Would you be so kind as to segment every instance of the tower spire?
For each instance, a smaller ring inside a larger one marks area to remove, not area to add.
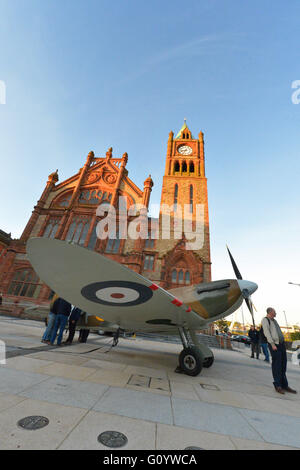
[[[195,137],[193,137],[191,132],[187,125],[186,120],[188,119],[184,118],[184,123],[177,135],[176,135],[175,139],[182,138],[186,138],[186,135],[190,136],[189,138],[193,139]],[[184,132],[184,137],[183,135]],[[187,131],[187,135],[186,133]]]

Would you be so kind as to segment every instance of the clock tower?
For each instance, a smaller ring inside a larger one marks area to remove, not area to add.
[[[189,267],[193,273],[193,283],[211,281],[211,272],[208,203],[207,192],[207,181],[205,173],[204,136],[202,131],[195,139],[184,119],[184,124],[174,139],[174,132],[169,133],[167,148],[166,163],[161,196],[160,211],[160,226],[164,215],[171,211],[171,224],[177,216],[175,211],[180,210],[183,218],[183,228],[186,218],[190,221],[193,233],[202,234],[201,243],[192,248],[186,243],[187,233],[183,231],[181,240],[176,240],[176,236],[171,237],[169,244],[170,251],[168,260],[169,270],[180,269],[181,264]],[[175,253],[181,246],[181,257],[177,260]],[[167,281],[165,287],[171,287]],[[174,258],[170,253],[174,252]]]

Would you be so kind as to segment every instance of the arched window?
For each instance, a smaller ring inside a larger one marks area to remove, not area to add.
[[[193,187],[194,186],[190,185],[190,212],[193,213]]]
[[[183,173],[187,172],[187,164],[185,160],[182,165],[182,171]]]
[[[75,216],[70,226],[66,237],[66,241],[77,243],[81,245],[84,245],[89,229],[90,223],[90,218],[84,218],[76,216]]]
[[[43,234],[43,237],[48,238],[54,238],[56,234],[57,230],[59,226],[60,219],[56,218],[51,218],[48,222]]]
[[[178,282],[179,284],[183,284],[184,283],[184,279],[183,270],[181,269],[178,274]]]
[[[175,268],[172,270],[171,277],[171,282],[174,284],[182,284],[189,285],[191,282],[190,272],[187,270],[179,268]]]
[[[145,256],[144,265],[144,270],[149,270],[149,271],[153,270],[155,256],[151,255],[147,255]]]
[[[195,163],[191,162],[190,163],[189,169],[190,173],[194,173],[195,169],[194,168],[194,164]]]
[[[32,269],[26,269],[24,270],[20,270],[16,271],[11,282],[8,290],[8,294],[11,295],[26,297],[32,297],[37,298],[40,292],[41,286],[39,279],[35,273]]]
[[[67,207],[69,205],[72,195],[72,194],[68,193],[70,194],[65,195],[58,203],[59,206],[62,207]]]
[[[174,172],[180,172],[180,165],[178,161],[176,161],[174,165]]]
[[[97,220],[96,223],[95,223],[89,240],[87,248],[94,251],[97,240],[97,234],[96,230],[97,226]]]
[[[156,237],[156,234],[151,232],[151,230],[148,230],[148,237],[145,241],[145,248],[154,248],[155,244],[155,238],[152,238],[152,236]]]

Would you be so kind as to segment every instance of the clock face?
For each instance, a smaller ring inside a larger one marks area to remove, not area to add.
[[[190,146],[186,145],[182,145],[178,147],[178,152],[183,155],[188,155],[192,154],[192,148]]]

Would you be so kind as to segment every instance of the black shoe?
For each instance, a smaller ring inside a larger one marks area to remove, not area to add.
[[[285,391],[291,393],[296,394],[297,392],[297,391],[292,389],[289,387],[288,387],[284,389]]]
[[[281,394],[285,394],[284,390],[280,387],[275,386],[275,390],[279,393]]]

